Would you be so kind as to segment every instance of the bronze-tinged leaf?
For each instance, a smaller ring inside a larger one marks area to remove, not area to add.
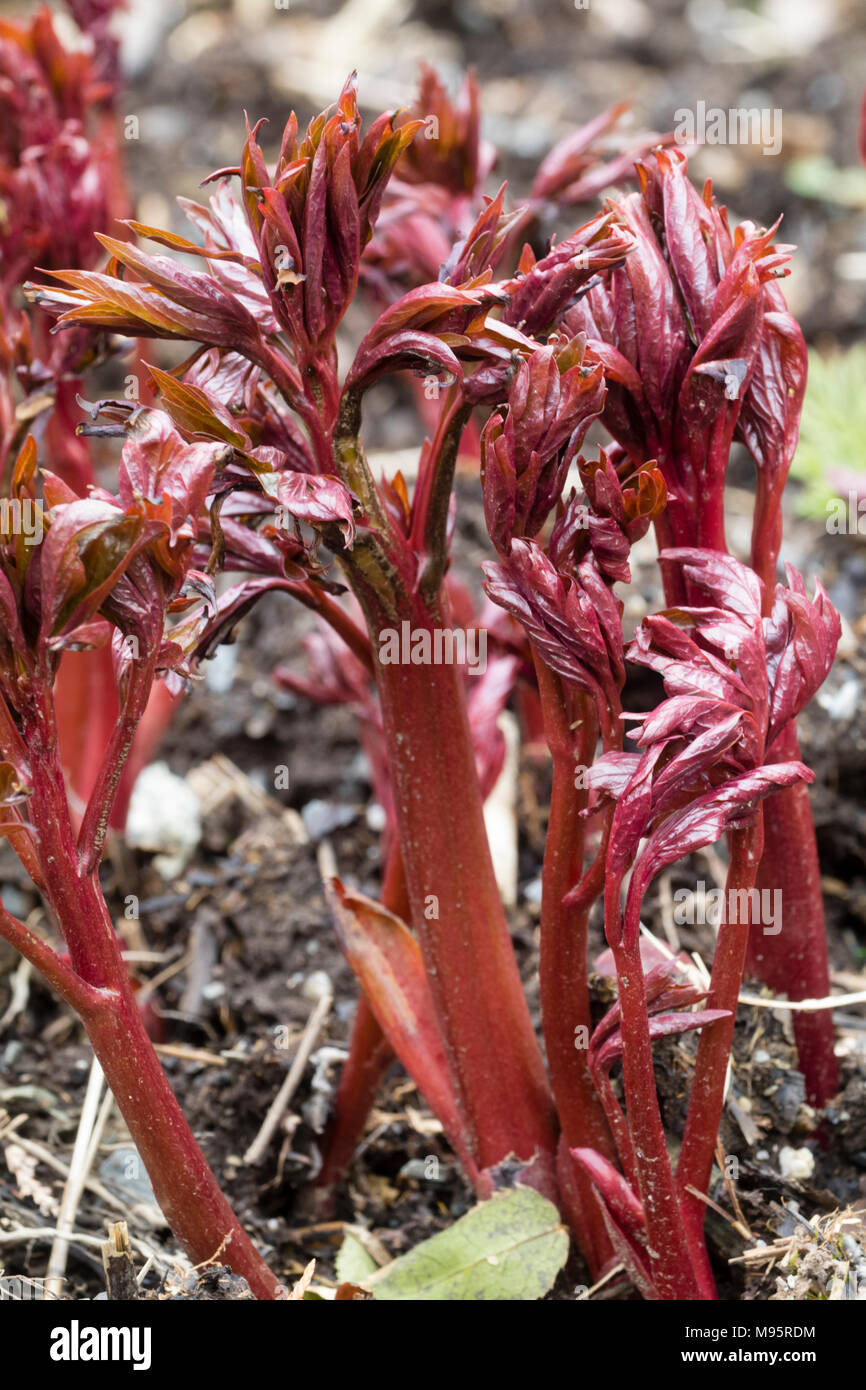
[[[63,635],[89,621],[97,612],[137,552],[164,529],[159,523],[144,522],[140,516],[128,516],[116,506],[93,499],[83,499],[64,506],[51,519],[51,525],[40,549],[40,641],[55,646]]]
[[[360,1285],[349,1282],[345,1282],[338,1285],[334,1297],[334,1301],[374,1301],[374,1296],[372,1293],[365,1290]]]
[[[149,366],[148,370],[168,413],[180,431],[197,439],[221,440],[244,452],[252,447],[250,438],[236,427],[227,409],[215,398],[202,389],[180,380],[155,366]]]
[[[13,468],[11,490],[14,497],[20,500],[24,498],[32,499],[35,495],[35,478],[37,463],[37,448],[35,438],[29,433],[18,455]]]
[[[133,219],[125,219],[124,224],[138,236],[189,255],[194,255],[209,260],[221,260],[243,264],[246,259],[240,251],[231,249],[206,248],[178,234],[141,223]]]
[[[446,1135],[473,1181],[478,1181],[478,1173],[455,1097],[419,945],[402,921],[369,898],[347,890],[337,878],[325,885],[341,946],[368,999],[378,1021],[395,1052],[443,1126]]]
[[[0,762],[0,805],[5,806],[17,804],[26,800],[31,793],[23,786],[17,769],[9,762]]]

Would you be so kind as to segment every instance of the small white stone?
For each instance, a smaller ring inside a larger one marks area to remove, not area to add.
[[[167,881],[179,876],[200,841],[201,829],[200,802],[186,780],[173,773],[165,762],[159,761],[146,766],[136,780],[131,797],[125,834],[127,843],[132,847],[156,853],[154,868]]]
[[[306,998],[317,1002],[325,997],[333,998],[333,986],[329,975],[324,970],[318,970],[310,973],[307,977],[302,988],[302,993]]]
[[[542,891],[541,877],[540,876],[527,883],[524,889],[524,899],[527,904],[537,905],[541,903]]]
[[[237,665],[237,648],[228,642],[217,648],[212,658],[203,662],[201,668],[204,674],[205,683],[210,691],[216,694],[225,693],[231,689],[234,681]]]
[[[813,1176],[815,1163],[813,1154],[810,1149],[803,1147],[795,1149],[785,1145],[779,1152],[779,1166],[782,1177],[787,1179],[808,1180]]]
[[[754,1053],[753,1062],[759,1064],[768,1063],[771,1059],[770,1055],[765,1049],[759,1049]]]
[[[837,720],[849,721],[853,718],[861,701],[862,695],[859,683],[855,677],[849,677],[839,688],[831,692],[824,692],[818,697],[818,701],[832,719]]]

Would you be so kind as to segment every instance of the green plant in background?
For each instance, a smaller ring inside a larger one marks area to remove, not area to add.
[[[797,509],[801,515],[825,520],[840,497],[847,500],[852,491],[858,498],[866,495],[866,345],[857,345],[845,351],[838,350],[828,354],[810,353],[808,381],[800,425],[799,443],[791,468],[791,475],[804,486],[797,499]]]
[[[849,165],[839,166],[824,154],[806,156],[791,160],[785,173],[784,181],[790,189],[800,197],[851,208],[866,208],[866,169]]]

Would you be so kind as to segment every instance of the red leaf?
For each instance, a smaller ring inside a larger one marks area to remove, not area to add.
[[[637,938],[641,902],[652,879],[664,868],[698,849],[715,843],[728,828],[744,822],[760,801],[782,788],[813,780],[813,773],[800,762],[771,764],[737,776],[668,816],[649,837],[633,868],[625,909],[625,939],[633,941]]]
[[[583,1168],[603,1197],[611,1212],[622,1227],[633,1234],[642,1233],[645,1228],[645,1220],[641,1203],[626,1181],[610,1162],[593,1150],[586,1148],[572,1148],[570,1152],[575,1161]]]
[[[697,1011],[666,1013],[652,1017],[649,1022],[650,1039],[655,1039],[695,1030],[726,1017],[731,1017],[728,1010],[709,1009]],[[623,1050],[622,1033],[618,1030],[599,1048],[595,1058],[595,1065],[607,1071],[621,1058]]]
[[[341,947],[364,990],[387,1039],[440,1121],[456,1153],[474,1181],[479,1177],[454,1094],[418,942],[399,919],[365,896],[347,891],[337,878],[328,882],[327,891]]]
[[[597,703],[602,724],[608,731],[614,727],[624,675],[621,644],[620,606],[600,577],[592,561],[583,563],[572,580],[559,574],[539,546],[530,540],[515,539],[508,560],[501,564],[485,563],[485,590],[491,600],[520,620],[534,646],[552,670],[591,694]]]
[[[617,1256],[637,1289],[645,1300],[657,1301],[660,1297],[653,1280],[649,1256],[645,1246],[645,1218],[640,1201],[622,1175],[604,1158],[593,1150],[585,1148],[570,1149],[573,1158],[590,1178],[600,1198],[606,1227]]]
[[[268,489],[294,517],[309,524],[336,523],[341,529],[347,546],[351,546],[354,538],[354,522],[351,496],[342,482],[336,477],[307,474],[285,470],[272,480],[268,474]]]

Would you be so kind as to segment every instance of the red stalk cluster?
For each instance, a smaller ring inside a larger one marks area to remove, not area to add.
[[[760,803],[780,789],[812,778],[802,763],[767,761],[767,752],[823,681],[832,661],[840,630],[838,617],[819,585],[814,602],[807,599],[799,575],[788,569],[789,587],[776,586],[771,617],[762,618],[761,581],[736,560],[707,550],[672,550],[661,558],[681,567],[683,579],[708,595],[713,607],[679,609],[644,620],[627,656],[662,673],[667,697],[633,733],[641,753],[608,752],[590,769],[589,784],[615,801],[606,856],[605,932],[616,963],[621,998],[593,1035],[590,1047],[594,1075],[622,1057],[628,1125],[624,1125],[608,1089],[604,1091],[621,1167],[642,1222],[621,1225],[616,1212],[623,1196],[621,1175],[594,1156],[587,1168],[606,1202],[608,1222],[620,1256],[649,1296],[668,1298],[713,1297],[713,1284],[702,1241],[703,1207],[699,1194],[708,1192],[750,923],[760,929],[752,898],[763,838]],[[668,1013],[672,1005],[697,1003],[704,991],[676,982],[676,962],[644,973],[641,961],[639,912],[650,882],[663,868],[718,838],[727,828],[731,845],[725,917],[720,928],[706,1010],[698,1013]],[[653,1080],[652,1037],[702,1027],[683,1142],[675,1174],[669,1159]],[[621,887],[627,870],[631,874],[623,908]],[[574,1156],[585,1166],[583,1149]]]
[[[98,867],[121,774],[157,673],[176,681],[188,670],[180,628],[165,634],[166,617],[212,589],[205,577],[190,569],[199,513],[212,483],[220,446],[184,443],[164,415],[155,415],[125,445],[116,497],[93,488],[90,498],[80,500],[62,481],[43,469],[43,500],[36,498],[36,448],[30,439],[14,466],[12,497],[38,514],[43,531],[41,543],[30,547],[21,534],[4,535],[0,555],[0,740],[4,757],[2,831],[30,873],[65,944],[69,963],[3,908],[0,914],[0,933],[27,957],[79,1014],[151,1178],[159,1204],[191,1258],[204,1261],[229,1246],[229,1258],[260,1296],[275,1297],[279,1286],[235,1218],[186,1123],[146,1032],[99,883]],[[107,645],[110,650],[120,715],[100,760],[94,786],[77,834],[60,764],[54,684],[62,652]]]
[[[656,457],[668,488],[669,505],[656,524],[661,546],[696,544],[725,552],[724,483],[732,440],[742,440],[753,458],[756,472],[756,497],[750,563],[763,582],[768,604],[774,591],[782,532],[781,498],[796,444],[807,369],[806,345],[798,325],[787,310],[778,281],[793,248],[773,245],[773,232],[746,222],[733,230],[708,184],[701,196],[688,179],[685,158],[679,150],[660,151],[642,166],[640,191],[618,202],[618,210],[636,244],[625,265],[592,290],[566,317],[570,329],[583,331],[605,364],[608,392],[603,422],[632,460]],[[780,936],[751,939],[751,964],[762,980],[795,999],[824,998],[830,990],[817,850],[808,799],[801,787],[782,792],[767,809],[759,883],[769,891],[785,886],[785,927]],[[810,1101],[823,1105],[835,1091],[837,1077],[831,1015],[798,1013],[794,1026]],[[669,603],[683,603],[690,595],[674,568],[661,567]],[[795,759],[800,755],[793,723],[773,756]]]
[[[645,971],[639,948],[640,902],[658,870],[729,833],[729,889],[749,895],[762,857],[762,802],[786,796],[811,776],[791,749],[793,720],[827,675],[839,622],[821,589],[810,603],[798,575],[776,586],[780,494],[797,429],[803,341],[774,284],[789,251],[748,225],[730,232],[723,211],[689,185],[681,155],[661,150],[639,166],[641,191],[613,204],[538,257],[528,245],[497,280],[542,201],[575,202],[595,176],[588,150],[615,113],[585,131],[543,166],[533,201],[512,211],[479,193],[489,161],[479,142],[475,86],[454,106],[427,76],[441,143],[425,146],[420,116],[387,112],[363,129],[352,79],[303,135],[291,116],[272,167],[250,129],[239,166],[221,172],[209,205],[182,204],[202,243],[133,222],[129,229],[163,251],[101,233],[108,265],[61,270],[29,291],[63,331],[189,341],[192,355],[171,373],[152,368],[160,410],[102,402],[100,432],[125,436],[118,491],[81,498],[46,471],[38,502],[32,449],[18,463],[13,487],[43,508],[46,533],[31,555],[10,535],[3,551],[3,599],[10,635],[0,653],[9,837],[50,905],[71,952],[69,967],[5,913],[0,927],[80,1012],[174,1227],[194,1259],[208,1258],[229,1234],[226,1258],[267,1297],[278,1291],[207,1174],[135,1014],[95,875],[121,772],[157,673],[177,687],[267,591],[293,595],[322,621],[308,680],[280,672],[283,682],[356,708],[379,802],[386,808],[383,903],[328,885],[339,940],[365,991],[324,1162],[327,1181],[346,1163],[382,1069],[394,1053],[417,1081],[481,1198],[516,1177],[558,1200],[595,1275],[619,1259],[647,1298],[713,1297],[698,1193],[708,1193],[749,923],[730,917],[721,930],[708,995],[673,963]],[[540,974],[546,1068],[530,1017],[488,846],[482,808],[502,759],[495,723],[515,680],[536,688],[554,771],[542,886]],[[52,683],[61,651],[102,643],[110,633],[120,714],[75,840],[58,757]],[[477,427],[486,522],[497,559],[485,567],[497,652],[481,683],[457,662],[394,654],[393,636],[407,628],[421,653],[481,625],[449,571],[455,462],[467,427]],[[431,426],[414,483],[373,478],[362,443],[363,398],[380,378],[409,369],[430,383]],[[671,1165],[652,1072],[655,1038],[701,1029],[682,1157]],[[755,556],[772,555],[758,575],[725,553],[722,492],[729,449],[738,432],[759,464]],[[670,609],[645,621],[626,652],[616,585],[630,581],[629,550],[655,524]],[[586,964],[589,912],[602,895],[619,1001],[593,1029]],[[661,672],[668,698],[639,724],[637,754],[621,750],[626,658]],[[385,302],[345,372],[337,360],[336,333],[364,278]],[[416,242],[436,263],[423,269],[404,255],[417,227],[442,205],[445,240]],[[600,419],[616,442],[594,460],[580,453],[589,426]],[[208,578],[219,567],[243,576],[217,599]],[[610,1074],[621,1065],[624,1109]],[[194,269],[167,251],[199,258]]]
[[[81,497],[97,481],[87,439],[76,429],[83,374],[113,350],[105,338],[84,329],[54,337],[43,314],[29,313],[19,300],[22,281],[70,264],[92,268],[101,254],[94,235],[129,212],[115,108],[119,82],[117,43],[108,30],[115,4],[70,3],[75,21],[92,44],[92,52],[65,49],[47,8],[40,9],[28,28],[7,22],[0,25],[0,76],[4,105],[4,126],[0,150],[0,195],[4,208],[0,238],[0,463],[5,477],[29,432],[37,440],[43,461]],[[98,648],[83,652],[67,652],[58,672],[58,730],[63,763],[74,794],[75,816],[93,791],[93,771],[119,714],[108,651]],[[150,759],[171,715],[173,703],[161,687],[156,690],[140,726],[112,814],[112,826],[122,830],[136,773]]]

